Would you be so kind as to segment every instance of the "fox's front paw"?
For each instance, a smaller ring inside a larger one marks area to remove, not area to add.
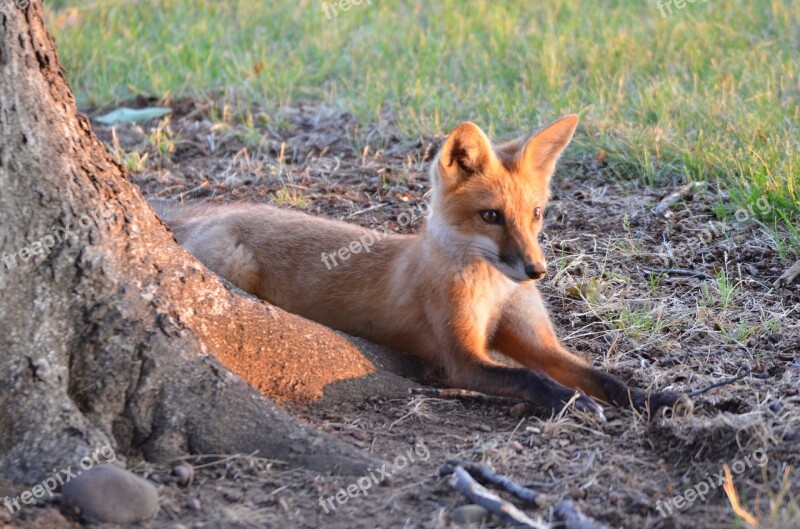
[[[693,403],[689,397],[685,395],[671,392],[664,392],[662,393],[655,393],[650,395],[650,409],[655,413],[659,413],[664,416],[668,416],[681,417],[690,415],[693,410]]]
[[[693,402],[685,395],[672,392],[659,392],[649,393],[637,389],[631,395],[634,406],[638,411],[649,412],[651,417],[662,416],[675,416],[673,417],[688,416],[693,410]]]
[[[603,407],[591,398],[582,394],[573,401],[572,406],[575,410],[598,418],[601,422],[605,422],[606,420],[604,413]]]

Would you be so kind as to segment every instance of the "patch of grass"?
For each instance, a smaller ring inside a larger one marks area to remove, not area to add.
[[[158,126],[149,133],[148,137],[148,141],[154,148],[158,156],[166,156],[174,152],[176,144],[181,140],[172,131],[170,127],[170,115],[159,122]]]
[[[59,0],[49,3],[48,27],[56,36],[67,75],[82,106],[107,104],[140,94],[159,97],[232,93],[246,100],[274,106],[289,105],[301,99],[319,100],[351,110],[365,123],[380,122],[391,114],[407,138],[443,132],[465,118],[482,124],[493,134],[520,133],[568,112],[581,112],[583,123],[569,156],[577,160],[602,154],[608,171],[621,178],[636,179],[650,186],[689,180],[709,180],[721,183],[736,206],[747,206],[764,196],[772,208],[763,218],[786,249],[800,250],[796,231],[800,198],[800,17],[795,0],[760,2],[696,2],[663,17],[654,2],[557,0],[524,3],[486,0],[465,4],[457,0],[364,3],[328,20],[319,1],[279,2],[187,0]],[[365,137],[353,139],[358,146],[366,143]]]
[[[761,329],[759,325],[755,325],[744,321],[740,321],[736,325],[734,329],[730,332],[722,326],[719,331],[729,340],[738,343],[744,344],[751,336],[759,334]]]
[[[272,195],[276,204],[281,205],[289,205],[297,209],[305,209],[307,205],[305,198],[294,189],[292,189],[285,185]]]
[[[739,290],[738,285],[734,283],[729,274],[726,263],[725,268],[721,269],[716,275],[716,285],[719,296],[720,307],[725,311],[729,306],[731,301],[737,294]]]
[[[148,153],[141,153],[137,151],[123,154],[122,158],[116,158],[116,161],[122,165],[127,172],[140,172],[144,168],[148,158]]]
[[[127,152],[121,147],[119,139],[115,131],[112,138],[111,154],[115,161],[124,167],[127,172],[137,172],[143,170],[148,159],[148,153],[135,150]]]
[[[624,306],[612,323],[615,327],[621,330],[630,337],[647,336],[659,333],[671,322],[667,319],[663,319],[661,310],[641,309],[633,309]]]
[[[702,296],[698,299],[699,305],[710,308],[718,308],[722,310],[727,310],[733,300],[737,297],[740,292],[741,282],[734,280],[731,276],[727,266],[727,258],[726,265],[715,274],[714,281],[709,284],[704,282],[701,286]]]
[[[623,218],[623,228],[625,232],[625,237],[615,237],[615,243],[618,249],[623,253],[627,255],[635,255],[640,254],[643,242],[640,236],[635,236],[631,228],[629,216],[626,214]]]
[[[666,274],[661,273],[657,274],[648,274],[647,278],[649,290],[653,292],[657,291],[661,285],[664,279],[668,277]]]

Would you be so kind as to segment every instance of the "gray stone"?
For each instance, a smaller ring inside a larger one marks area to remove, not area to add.
[[[450,515],[453,521],[460,525],[471,527],[481,527],[488,521],[490,514],[485,508],[479,505],[472,504],[469,504],[456,507],[451,511]]]
[[[158,494],[156,488],[149,482],[124,469],[111,464],[103,464],[81,472],[81,474],[65,483],[61,490],[64,500],[80,509],[82,513],[87,519],[112,523],[134,523],[152,518],[156,513],[158,502]]]
[[[173,475],[175,476],[177,484],[182,487],[186,487],[192,484],[194,474],[194,469],[189,463],[183,462],[173,468]]]

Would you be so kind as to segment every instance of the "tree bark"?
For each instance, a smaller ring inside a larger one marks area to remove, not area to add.
[[[279,400],[315,400],[344,384],[352,397],[353,380],[377,378],[384,390],[404,391],[408,381],[382,373],[374,363],[384,353],[259,301],[233,292],[177,245],[136,188],[93,135],[89,121],[79,113],[60,66],[54,43],[44,26],[42,4],[36,0],[25,9],[10,6],[0,17],[0,262],[0,473],[19,483],[33,483],[108,443],[120,454],[140,454],[151,460],[164,460],[186,453],[252,453],[315,469],[359,473],[375,462],[356,450],[297,421],[252,387]],[[230,365],[253,384],[249,385],[222,364]]]

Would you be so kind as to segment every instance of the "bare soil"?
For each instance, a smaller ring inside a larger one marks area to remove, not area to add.
[[[514,416],[511,405],[413,395],[391,400],[379,393],[362,401],[288,405],[301,418],[389,463],[391,477],[338,503],[334,495],[358,481],[358,477],[334,477],[286,467],[266,454],[223,454],[191,459],[197,474],[191,486],[179,487],[170,476],[171,467],[131,462],[135,472],[161,483],[162,504],[157,517],[142,528],[364,527],[452,527],[451,508],[466,503],[438,471],[451,458],[483,463],[545,494],[544,508],[525,511],[549,521],[551,507],[560,498],[572,498],[581,510],[615,528],[743,528],[715,476],[729,465],[740,504],[766,527],[800,528],[800,394],[800,283],[776,287],[773,283],[797,258],[781,259],[767,233],[752,219],[724,221],[717,215],[722,207],[734,212],[725,194],[710,184],[672,205],[668,219],[654,214],[652,208],[675,187],[648,189],[634,174],[621,178],[605,166],[603,153],[581,159],[570,157],[560,170],[547,215],[544,240],[551,273],[541,284],[563,342],[599,365],[642,387],[692,392],[741,377],[694,396],[695,410],[691,417],[646,419],[627,411],[608,409],[606,424],[579,417]],[[167,126],[156,121],[113,128],[94,124],[96,132],[147,196],[192,200],[265,202],[369,226],[386,225],[399,232],[415,232],[421,225],[421,216],[406,223],[403,213],[420,212],[428,188],[427,163],[443,139],[439,137],[402,142],[388,115],[366,130],[346,112],[307,104],[279,111],[247,112],[234,101],[219,102],[183,100],[167,102],[176,110]],[[0,510],[0,527],[78,527],[81,519],[57,498],[10,516]],[[659,504],[709,479],[715,485],[705,498],[680,509]],[[648,273],[643,268],[689,270],[709,274],[712,279]],[[0,483],[0,496],[19,492],[9,483]],[[591,291],[588,302],[573,295],[582,286]],[[326,513],[320,500],[331,497],[335,508]],[[506,527],[501,520],[491,519],[486,527]],[[753,464],[754,455],[768,459],[765,465]]]

